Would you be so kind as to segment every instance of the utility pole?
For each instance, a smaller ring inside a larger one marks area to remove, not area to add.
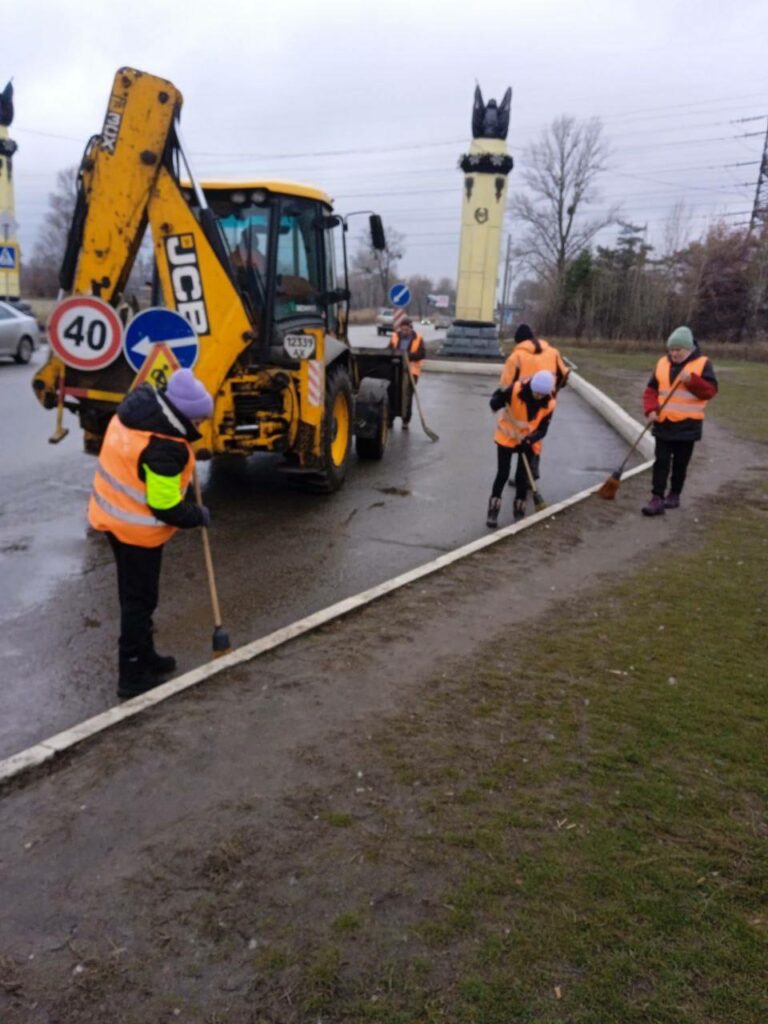
[[[749,260],[749,252],[753,231],[759,228],[758,243],[753,256],[754,265],[757,269],[756,278],[744,306],[743,314],[736,333],[736,341],[741,342],[750,320],[757,319],[764,305],[768,274],[768,254],[766,250],[766,235],[768,227],[768,127],[767,127],[759,170],[753,207],[745,240],[745,258]]]
[[[757,183],[755,196],[748,232],[750,234],[759,221],[764,225],[768,223],[768,128],[767,126]]]
[[[503,283],[501,295],[500,328],[503,329],[506,323],[506,316],[508,301],[508,293],[511,258],[511,235],[507,236],[507,246],[505,260]]]

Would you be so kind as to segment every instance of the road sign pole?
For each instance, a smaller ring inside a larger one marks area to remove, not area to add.
[[[391,287],[388,294],[390,301],[396,308],[393,318],[393,328],[396,333],[408,315],[405,308],[411,300],[411,294],[407,285],[402,282]]]

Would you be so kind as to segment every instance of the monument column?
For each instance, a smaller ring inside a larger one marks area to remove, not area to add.
[[[484,104],[480,88],[476,87],[472,121],[473,139],[468,153],[462,157],[459,165],[464,174],[460,247],[455,321],[447,333],[440,355],[499,358],[498,329],[494,321],[498,269],[507,192],[507,177],[513,166],[506,144],[512,92],[508,87],[500,106],[493,99]]]
[[[0,95],[0,298],[15,300],[20,299],[19,246],[16,236],[17,226],[15,218],[15,208],[13,184],[13,169],[12,158],[17,149],[17,143],[9,137],[9,127],[13,119],[13,84],[9,82]]]

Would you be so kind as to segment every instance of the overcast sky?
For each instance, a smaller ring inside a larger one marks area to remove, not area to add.
[[[688,233],[699,236],[716,215],[737,224],[750,218],[768,116],[767,0],[586,0],[472,1],[459,6],[434,0],[247,2],[243,0],[88,0],[3,0],[0,88],[13,76],[16,114],[10,133],[20,146],[14,162],[18,231],[24,252],[31,253],[57,171],[77,164],[88,136],[100,130],[114,72],[126,64],[170,79],[184,94],[182,125],[195,172],[202,177],[279,177],[316,184],[334,196],[339,212],[372,207],[407,237],[402,273],[456,277],[462,178],[455,164],[471,140],[471,107],[476,80],[488,99],[514,88],[508,144],[516,162],[509,185],[519,189],[526,148],[556,116],[601,117],[613,152],[595,211],[621,201],[624,218],[648,227],[649,241],[663,249],[665,223],[676,201],[686,202]],[[601,240],[611,243],[617,233],[612,229]],[[507,224],[514,240],[521,227]]]

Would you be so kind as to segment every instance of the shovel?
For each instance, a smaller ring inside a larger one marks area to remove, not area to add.
[[[408,354],[404,352],[404,360],[408,373],[419,416],[423,430],[428,437],[433,443],[439,441],[439,436],[433,431],[426,424],[410,362]]]

